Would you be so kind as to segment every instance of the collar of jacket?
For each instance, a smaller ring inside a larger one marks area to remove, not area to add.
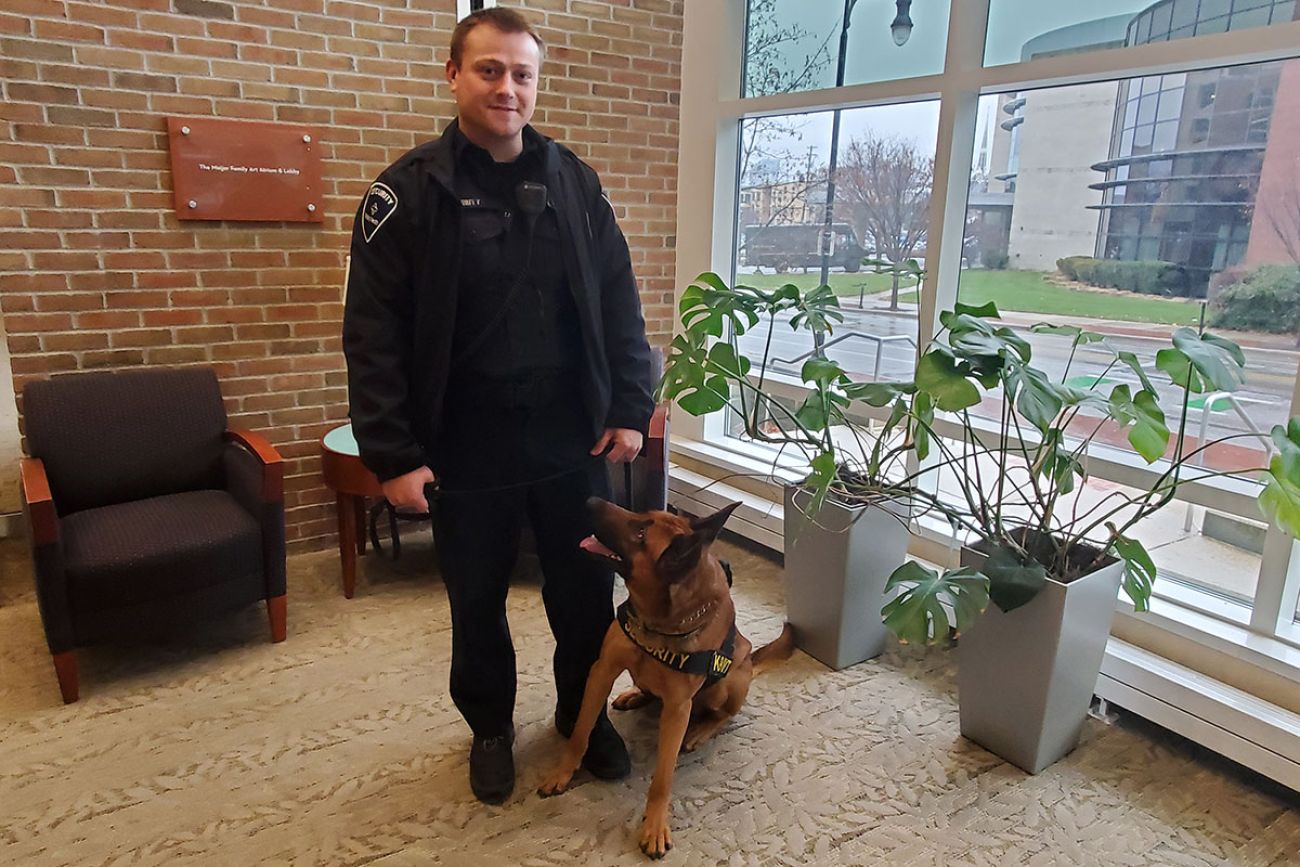
[[[440,138],[435,142],[427,164],[429,173],[437,183],[454,196],[455,186],[454,182],[456,159],[455,134],[459,129],[458,120],[453,119],[444,130]],[[555,189],[554,181],[558,177],[560,169],[560,157],[558,147],[553,140],[542,135],[530,125],[526,125],[523,130],[523,135],[537,143],[542,149],[543,166],[548,188]]]

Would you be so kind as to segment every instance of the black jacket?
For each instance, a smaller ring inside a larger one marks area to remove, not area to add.
[[[343,344],[348,369],[350,416],[363,463],[384,481],[426,465],[438,439],[456,315],[460,235],[460,199],[455,195],[452,123],[440,138],[411,150],[379,175],[357,212],[351,243],[351,260],[343,326]],[[565,147],[545,138],[544,161],[548,197],[557,214],[568,281],[577,306],[583,341],[582,397],[591,414],[592,444],[606,426],[646,431],[653,408],[650,352],[627,245],[594,171]]]

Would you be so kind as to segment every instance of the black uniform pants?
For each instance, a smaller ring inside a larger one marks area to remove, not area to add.
[[[603,637],[613,619],[613,573],[579,549],[579,542],[593,531],[585,505],[588,496],[609,497],[609,482],[603,458],[588,458],[590,434],[579,400],[568,396],[534,408],[501,408],[466,402],[448,407],[442,466],[434,524],[436,549],[452,615],[452,658],[450,689],[453,701],[476,735],[493,736],[511,729],[516,692],[516,658],[505,610],[509,579],[517,559],[523,521],[531,524],[544,580],[542,598],[555,643],[553,662],[558,712],[572,720],[577,717],[588,672],[598,656]]]

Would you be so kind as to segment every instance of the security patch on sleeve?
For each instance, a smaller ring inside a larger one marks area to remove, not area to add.
[[[398,199],[392,190],[385,184],[376,182],[372,185],[367,194],[361,214],[363,236],[366,243],[370,242],[383,224],[395,211],[398,205]]]

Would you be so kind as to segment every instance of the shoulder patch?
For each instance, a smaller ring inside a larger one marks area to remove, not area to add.
[[[398,199],[392,189],[385,184],[376,182],[370,188],[365,199],[361,213],[363,237],[367,244],[372,240],[379,229],[398,207]]]

